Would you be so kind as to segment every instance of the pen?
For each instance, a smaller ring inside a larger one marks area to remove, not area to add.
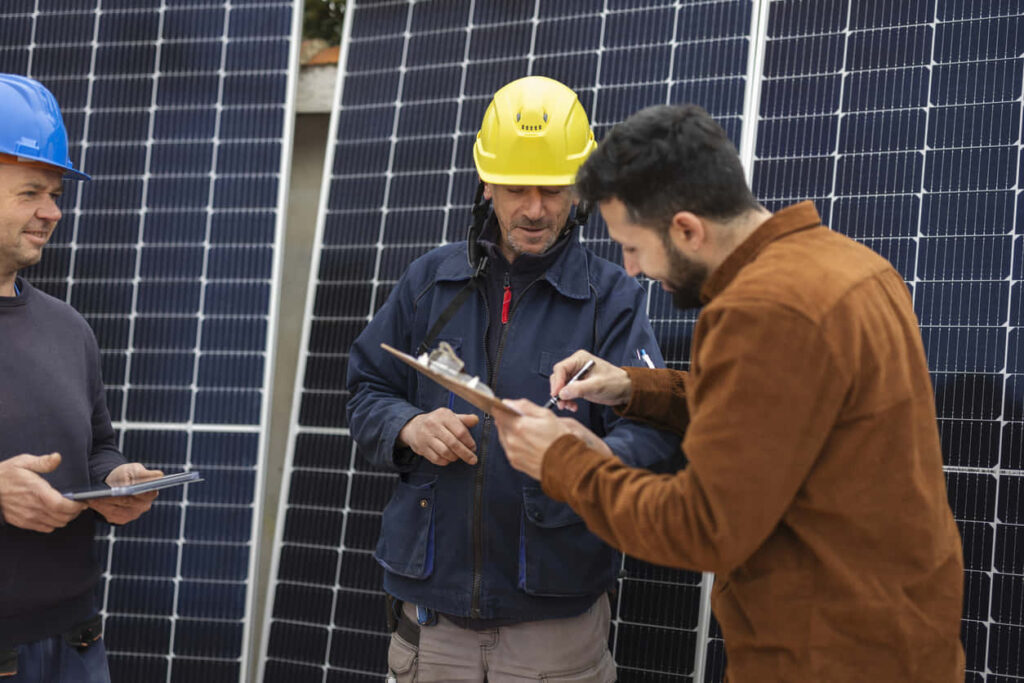
[[[654,369],[655,365],[646,351],[646,349],[637,349],[636,353],[638,358],[644,362],[648,368]]]
[[[570,384],[583,377],[594,365],[594,360],[592,359],[586,362],[583,367],[575,373],[573,377],[569,379],[566,385]],[[549,408],[553,408],[559,400],[558,396],[554,395],[549,400],[544,407]]]

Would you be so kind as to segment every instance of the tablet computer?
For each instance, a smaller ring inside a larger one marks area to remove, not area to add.
[[[164,476],[130,485],[111,487],[103,484],[87,488],[64,492],[63,496],[72,500],[86,500],[105,497],[126,496],[182,485],[199,481],[203,481],[198,471],[189,471]]]

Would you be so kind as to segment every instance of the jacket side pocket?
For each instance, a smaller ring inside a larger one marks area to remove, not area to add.
[[[582,520],[567,504],[553,500],[536,487],[523,488],[523,513],[521,523],[519,555],[519,588],[530,595],[567,597],[592,595],[611,589],[615,576],[616,553],[588,530]]]
[[[434,567],[435,509],[435,484],[438,477],[434,476],[425,481],[415,483],[400,481],[382,516],[381,530],[374,556],[378,563],[390,572],[410,578],[425,579],[431,576]]]

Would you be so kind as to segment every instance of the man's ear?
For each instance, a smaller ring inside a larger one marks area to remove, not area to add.
[[[482,195],[485,200],[492,200],[493,195],[492,188],[490,184],[485,182],[484,184],[483,195]]]
[[[672,242],[677,249],[685,254],[691,254],[697,251],[707,242],[707,227],[704,223],[695,213],[685,211],[675,213],[669,228],[669,235]]]

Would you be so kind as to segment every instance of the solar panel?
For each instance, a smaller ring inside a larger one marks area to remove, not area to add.
[[[62,106],[76,165],[94,176],[91,184],[68,183],[62,205],[65,215],[40,265],[25,273],[36,286],[69,302],[85,316],[99,339],[110,411],[125,455],[169,472],[198,468],[205,483],[162,492],[151,512],[129,526],[100,528],[97,549],[106,572],[97,592],[106,617],[106,639],[114,681],[246,680],[253,605],[254,537],[261,518],[264,432],[267,428],[269,372],[276,321],[277,264],[290,144],[292,52],[299,8],[286,0],[6,0],[0,9],[0,71],[30,75],[49,87]]]
[[[1024,399],[1022,329],[1022,231],[1019,215],[1022,57],[1024,45],[1024,6],[1019,2],[970,3],[959,0],[865,3],[832,0],[816,3],[772,2],[766,40],[754,170],[754,193],[772,209],[806,196],[813,199],[826,224],[865,243],[892,260],[912,290],[934,383],[950,502],[963,537],[966,574],[962,636],[967,652],[968,681],[1008,681],[1024,679],[1024,502],[1021,498],[1024,469]]]
[[[557,78],[577,91],[599,137],[615,122],[644,105],[697,101],[719,118],[739,145],[752,2],[650,2],[607,0],[511,3],[478,0],[463,2],[351,2],[339,78],[338,105],[333,117],[301,365],[275,550],[276,560],[261,664],[265,681],[379,681],[384,671],[387,647],[380,569],[372,557],[383,509],[393,485],[393,475],[374,470],[356,456],[345,421],[344,373],[349,345],[380,306],[410,261],[441,243],[463,239],[476,179],[470,148],[492,93],[514,78],[532,74]],[[702,668],[708,626],[705,587],[699,574],[664,569],[626,558],[614,611],[612,645],[622,681],[690,681]],[[649,314],[664,352],[677,368],[685,365],[694,317],[679,317],[660,288],[650,288]],[[600,254],[621,263],[621,256],[596,215],[584,232],[585,243]]]

